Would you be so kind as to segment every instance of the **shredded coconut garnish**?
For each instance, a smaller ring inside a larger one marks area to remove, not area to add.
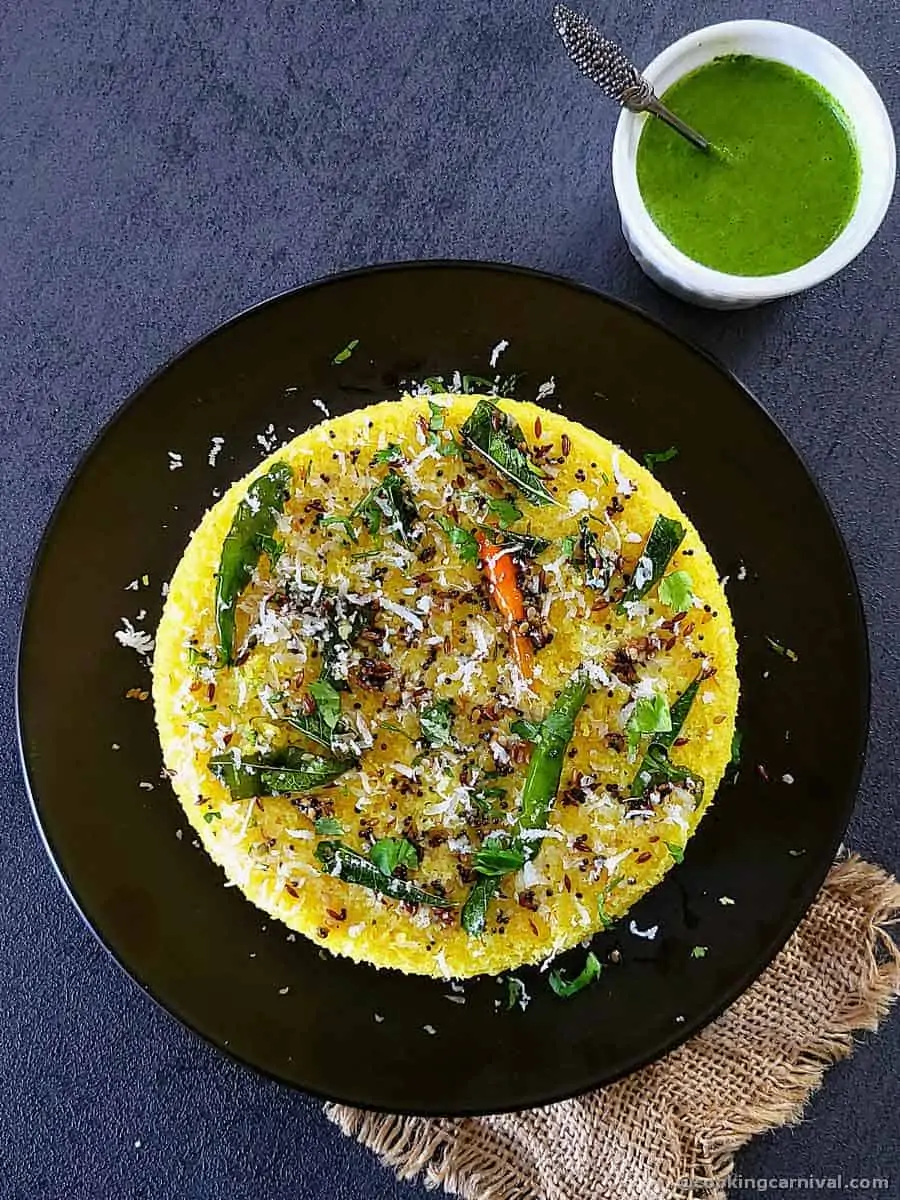
[[[323,413],[326,418],[330,418],[331,414],[330,410],[323,400],[320,397],[314,396],[311,401],[314,406]]]
[[[556,385],[555,377],[551,376],[551,378],[540,385],[537,391],[536,400],[538,403],[550,397],[555,393]]]
[[[170,471],[173,471],[183,467],[183,459],[181,453],[170,451],[168,452],[169,466]]]
[[[634,920],[629,921],[629,931],[635,936],[649,940],[654,940],[658,934],[659,925],[654,925],[644,930],[638,928]]]
[[[124,647],[133,649],[142,657],[146,659],[152,652],[155,644],[153,636],[146,631],[137,629],[125,616],[121,618],[125,628],[121,630],[116,630],[114,636]]]
[[[224,438],[216,436],[211,438],[211,447],[208,456],[208,465],[213,468],[224,444]]]
[[[490,365],[491,369],[495,369],[499,360],[500,355],[505,352],[509,345],[508,339],[501,339],[495,346],[492,351],[490,358]]]

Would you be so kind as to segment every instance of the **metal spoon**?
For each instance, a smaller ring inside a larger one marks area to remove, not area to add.
[[[649,82],[645,79],[617,45],[605,38],[585,16],[570,9],[566,5],[556,4],[553,10],[553,21],[570,58],[577,68],[598,86],[605,95],[634,112],[648,112],[664,121],[702,151],[709,152],[710,144],[703,136],[684,122],[661,103]]]

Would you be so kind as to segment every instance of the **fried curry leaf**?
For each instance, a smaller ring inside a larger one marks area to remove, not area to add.
[[[384,525],[403,545],[410,546],[415,529],[420,520],[411,491],[403,478],[394,471],[390,471],[382,482],[375,486],[353,509],[349,515],[350,519],[359,518],[363,520],[371,536],[377,537]]]
[[[422,904],[445,908],[454,907],[454,902],[442,897],[428,893],[408,881],[384,872],[369,859],[338,841],[323,841],[317,845],[315,853],[326,873],[350,883],[365,887],[379,894],[411,904]]]
[[[272,755],[261,757],[242,756],[240,760],[234,755],[214,757],[209,760],[210,771],[229,791],[234,800],[294,793],[305,793],[330,784],[354,765],[353,761],[313,754],[295,747],[289,747]]]
[[[600,976],[602,965],[592,951],[587,954],[585,965],[580,973],[571,980],[567,980],[563,970],[551,971],[548,977],[548,981],[553,992],[561,998],[570,998],[588,986]]]
[[[215,616],[222,660],[225,665],[234,665],[235,616],[238,599],[252,578],[262,552],[262,539],[272,538],[278,514],[283,511],[293,480],[293,471],[287,463],[278,461],[249,485],[245,497],[239,502],[223,545],[217,577],[215,604]]]
[[[477,525],[479,529],[489,537],[492,544],[511,551],[514,557],[529,559],[535,558],[550,546],[550,540],[532,534],[506,529],[502,529],[486,525]]]
[[[526,498],[536,505],[548,505],[556,503],[530,459],[524,437],[518,424],[489,399],[481,398],[461,428],[460,434],[466,444],[503,476],[516,485]]]
[[[583,517],[580,523],[578,538],[573,548],[575,560],[582,565],[586,585],[605,594],[609,589],[617,564],[616,556],[603,546],[596,532],[591,529],[588,517]]]
[[[469,564],[475,564],[478,559],[478,544],[473,534],[461,526],[452,522],[448,517],[438,516],[434,519],[457,552],[462,562]]]
[[[480,877],[472,887],[461,911],[461,927],[471,936],[479,936],[484,932],[488,907],[490,902],[500,885],[501,877],[497,876]]]
[[[397,866],[414,869],[419,865],[419,856],[414,846],[407,840],[403,838],[382,838],[375,842],[370,851],[370,859],[378,869],[388,875],[392,875]]]
[[[422,739],[428,747],[435,748],[453,745],[452,723],[454,714],[454,701],[449,699],[436,701],[424,708],[420,715],[420,726]]]
[[[623,598],[623,603],[628,603],[638,601],[652,590],[660,580],[668,564],[685,537],[685,528],[677,521],[659,514],[655,521],[637,563],[630,583]]]

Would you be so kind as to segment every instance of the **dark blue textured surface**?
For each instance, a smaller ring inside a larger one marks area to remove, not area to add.
[[[21,1200],[272,1200],[426,1195],[396,1181],[324,1121],[319,1104],[235,1067],[154,1008],[106,957],[77,919],[42,853],[15,761],[11,681],[17,616],[36,539],[72,466],[105,418],[142,379],[181,347],[238,309],[333,269],[396,258],[455,256],[514,261],[565,273],[639,303],[721,356],[775,412],[827,491],[859,572],[873,642],[874,720],[869,762],[849,842],[896,871],[900,866],[896,792],[900,723],[898,474],[897,308],[897,207],[869,251],[840,277],[813,293],[764,310],[728,317],[691,310],[660,294],[638,273],[619,237],[607,163],[614,116],[560,57],[544,3],[410,0],[232,0],[223,6],[208,0],[49,0],[43,5],[6,6],[0,17],[0,365],[2,408],[4,554],[0,555],[3,819],[0,830],[0,1197]],[[743,1175],[891,1176],[890,1196],[899,1196],[897,1019],[832,1073],[801,1128],[762,1139],[740,1158]],[[805,24],[836,40],[868,70],[897,119],[900,20],[893,0],[764,3],[657,0],[617,6],[598,0],[591,8],[644,62],[665,43],[696,25],[735,16],[770,16]]]

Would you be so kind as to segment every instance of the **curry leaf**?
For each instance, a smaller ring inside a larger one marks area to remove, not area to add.
[[[655,521],[634,570],[632,578],[623,598],[624,603],[634,602],[641,599],[659,582],[669,562],[684,539],[686,529],[677,521],[659,514]]]
[[[534,466],[528,454],[524,436],[517,423],[490,400],[481,398],[459,432],[466,444],[480,455],[497,471],[516,485],[526,498],[536,505],[548,505],[556,503]]]
[[[375,892],[406,903],[431,905],[437,907],[455,907],[454,902],[443,897],[427,893],[410,882],[386,873],[380,869],[368,858],[337,841],[323,841],[317,845],[315,853],[325,872],[348,883],[360,885]]]
[[[355,764],[351,761],[316,755],[295,747],[290,747],[270,756],[256,757],[228,755],[209,759],[209,770],[229,791],[234,799],[242,799],[308,792],[331,783]]]

